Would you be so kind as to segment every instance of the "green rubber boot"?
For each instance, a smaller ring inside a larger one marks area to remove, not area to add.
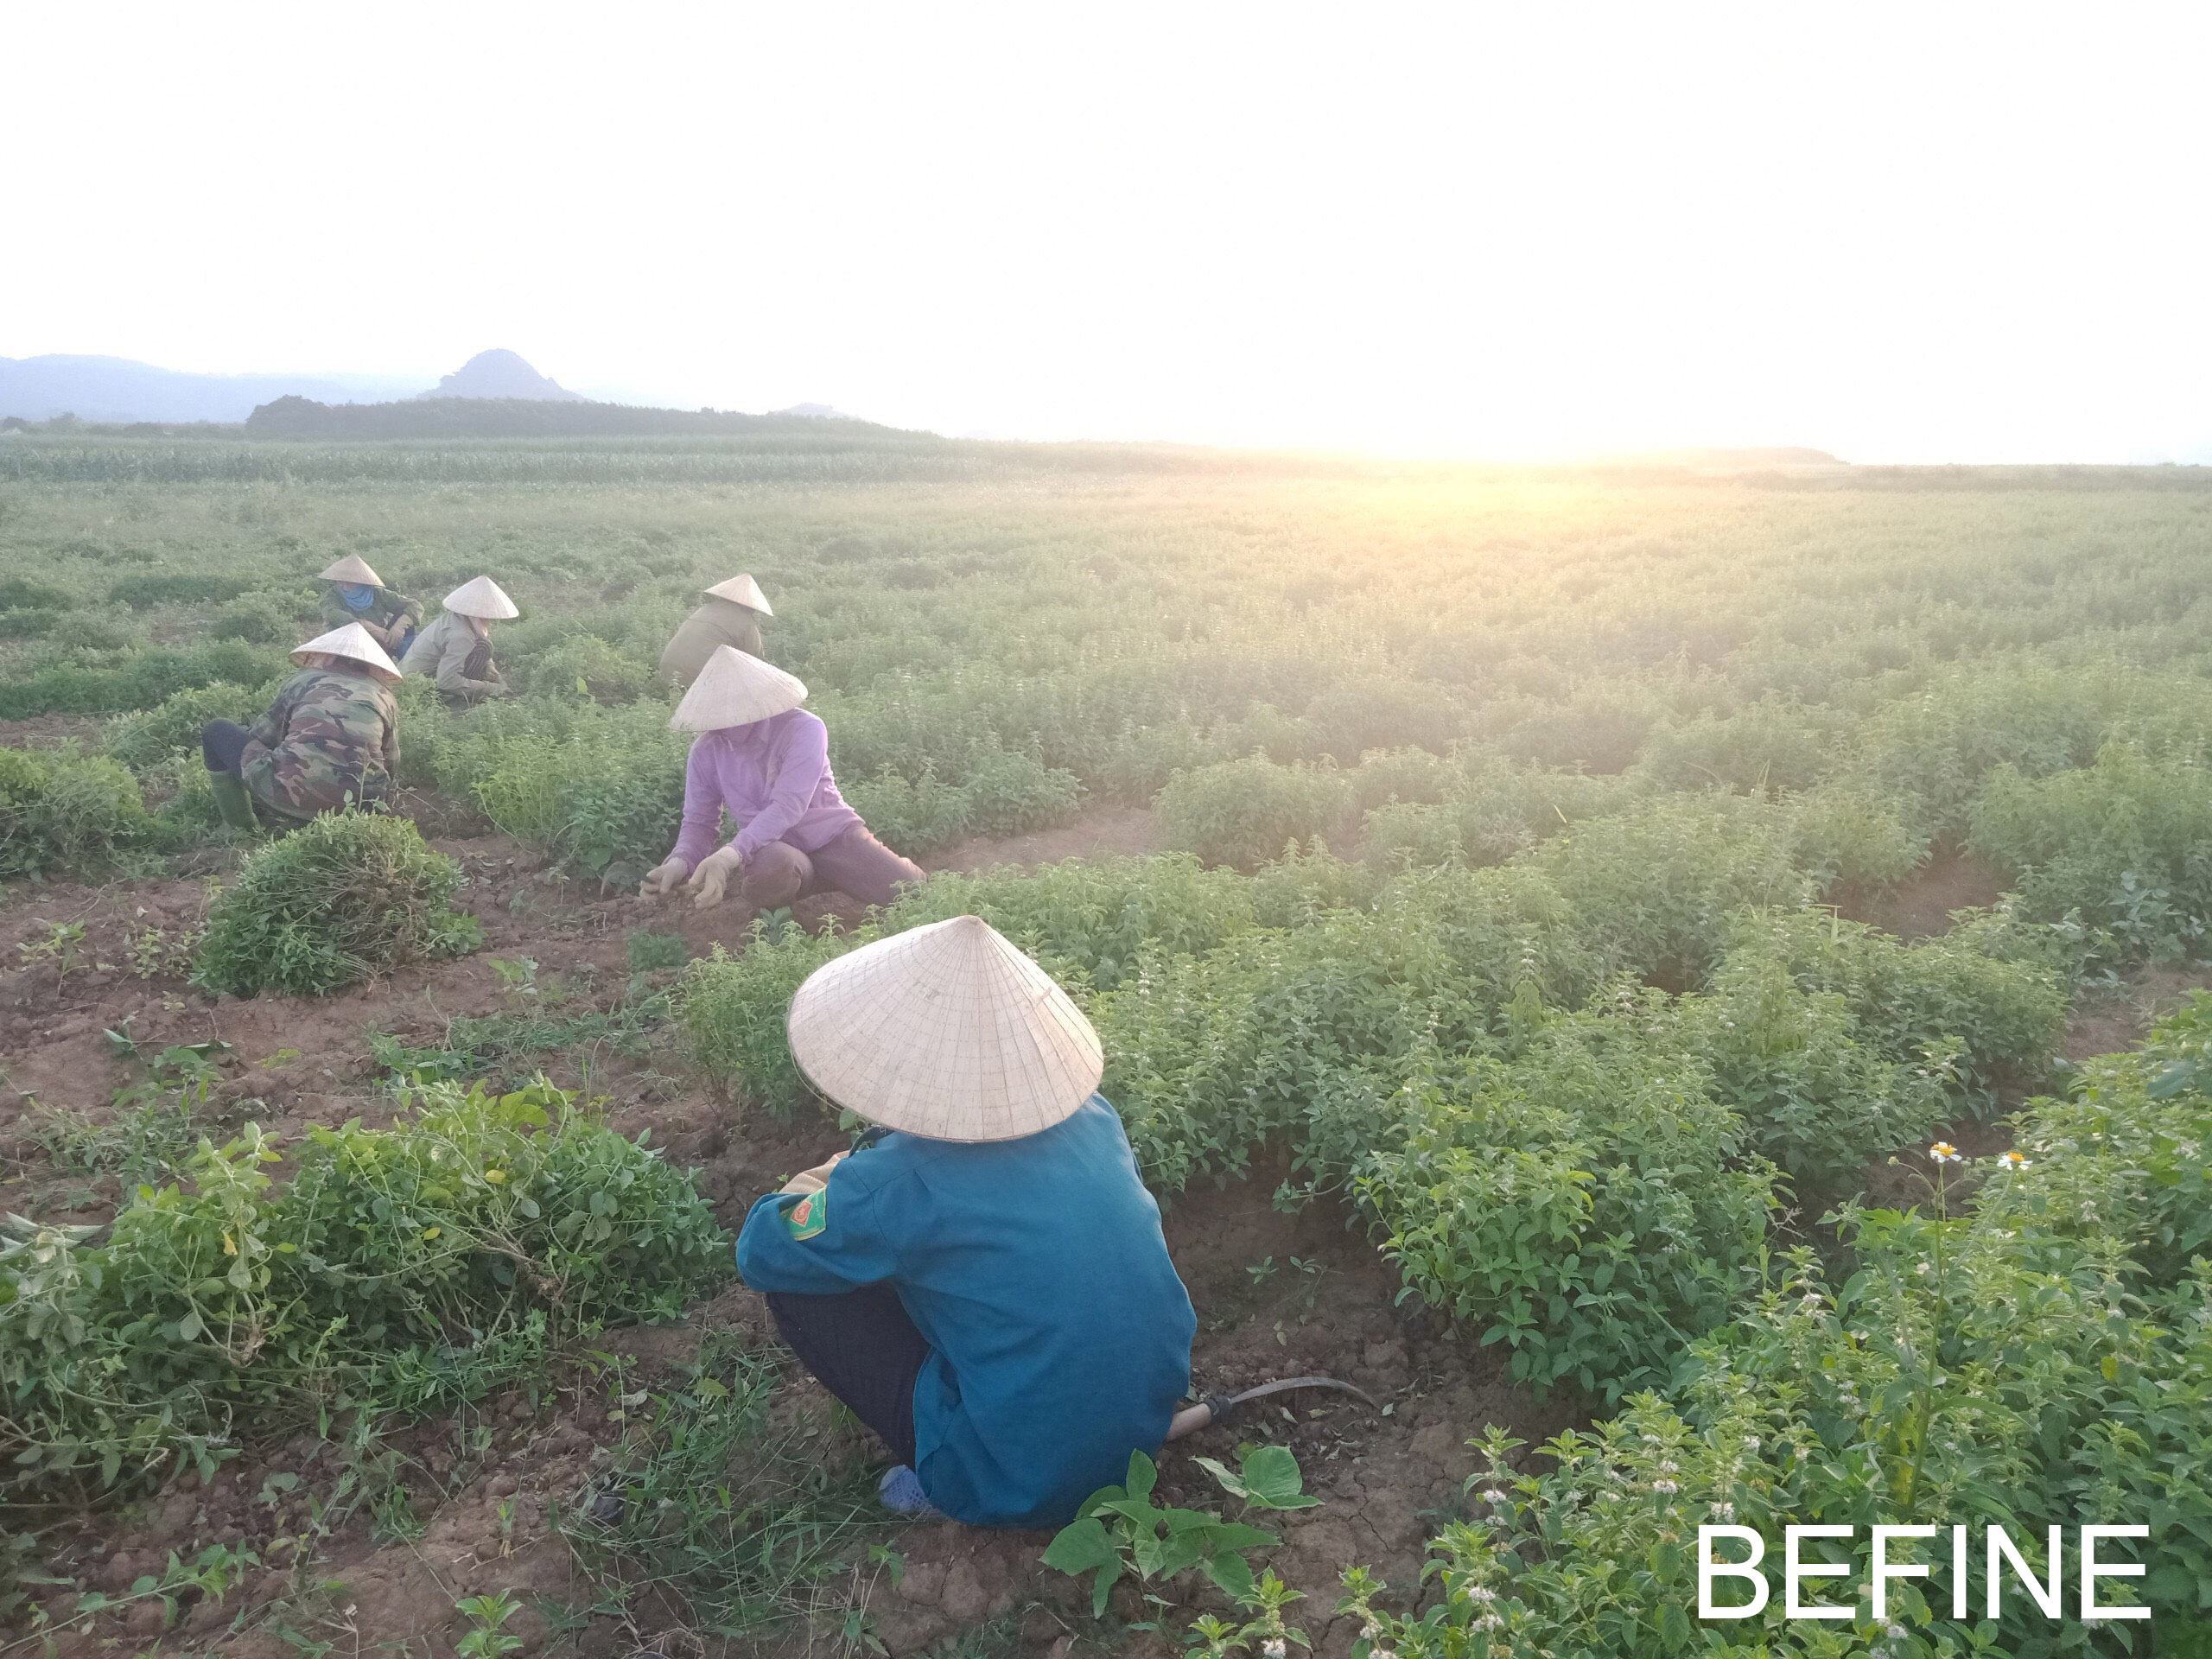
[[[211,773],[211,784],[219,811],[224,822],[232,828],[246,833],[255,833],[260,826],[249,792],[240,779],[231,772]]]

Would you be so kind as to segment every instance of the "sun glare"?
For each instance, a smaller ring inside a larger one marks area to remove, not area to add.
[[[15,169],[0,296],[0,353],[107,353],[185,369],[442,372],[486,346],[512,346],[563,383],[655,402],[762,410],[807,400],[950,434],[1131,437],[1522,459],[1691,445],[1808,444],[1866,460],[2153,459],[2212,452],[2212,336],[2196,293],[2212,235],[2189,202],[2209,134],[2196,72],[2212,48],[2212,11],[2180,6],[2131,10],[2129,25],[2081,10],[1862,6],[1849,16],[1753,5],[1546,9],[970,5],[952,12],[671,5],[613,22],[594,10],[401,5],[384,8],[41,9],[12,17],[12,124],[68,162]]]

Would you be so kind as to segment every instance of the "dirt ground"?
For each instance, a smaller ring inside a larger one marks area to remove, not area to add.
[[[1161,837],[1150,810],[1141,808],[1093,805],[1070,825],[1002,839],[970,837],[953,845],[931,862],[936,868],[970,873],[997,867],[1033,867],[1071,858],[1095,859],[1147,854],[1161,849]]]
[[[2190,991],[2212,988],[2212,973],[2200,968],[2153,968],[2143,969],[2114,990],[2089,992],[2076,1005],[2057,1052],[2063,1058],[2074,1062],[2133,1047],[2153,1022],[2175,1010]]]
[[[53,714],[23,719],[0,721],[0,745],[32,748],[50,747],[70,740],[82,741],[89,746],[96,743],[104,731],[103,721],[92,716],[67,714]]]
[[[2003,894],[2003,883],[1997,873],[1972,856],[1952,849],[1938,849],[1914,876],[1895,887],[1868,894],[1846,895],[1838,906],[1846,918],[1877,926],[1906,941],[1948,931],[1955,911],[1991,906]]]
[[[146,1054],[168,1043],[225,1042],[213,1113],[228,1127],[252,1117],[281,1136],[390,1109],[374,1084],[371,1031],[429,1046],[454,1018],[512,1008],[521,994],[605,1001],[624,985],[629,931],[680,931],[691,952],[742,941],[744,912],[652,907],[561,876],[502,837],[435,837],[468,874],[461,902],[485,923],[483,950],[322,1000],[216,998],[185,983],[188,943],[209,896],[206,879],[13,885],[0,893],[0,1209],[85,1223],[106,1219],[120,1198],[114,1177],[73,1178],[49,1155],[54,1109],[100,1119],[137,1071],[107,1033],[126,1035]],[[58,1623],[86,1589],[119,1594],[139,1575],[217,1541],[251,1552],[259,1562],[226,1596],[187,1602],[170,1629],[160,1603],[142,1599],[49,1638],[54,1656],[212,1651],[274,1659],[298,1651],[453,1653],[458,1598],[512,1591],[526,1604],[508,1627],[535,1654],[701,1656],[723,1649],[684,1630],[593,1610],[596,1592],[550,1523],[605,1465],[617,1396],[584,1371],[562,1372],[531,1398],[494,1398],[467,1421],[425,1425],[397,1440],[425,1529],[412,1542],[375,1544],[362,1516],[306,1548],[317,1479],[334,1453],[312,1433],[255,1445],[207,1484],[188,1476],[145,1502],[60,1525],[48,1536],[55,1574],[75,1584],[46,1592]],[[1165,1493],[1207,1507],[1223,1501],[1192,1457],[1230,1458],[1236,1440],[1265,1433],[1294,1446],[1320,1507],[1272,1519],[1285,1537],[1269,1564],[1309,1597],[1297,1610],[1323,1655],[1345,1653],[1353,1634],[1332,1611],[1341,1571],[1366,1564],[1411,1600],[1427,1537],[1459,1512],[1471,1435],[1496,1422],[1533,1446],[1589,1418],[1591,1402],[1559,1394],[1541,1402],[1500,1382],[1496,1351],[1450,1339],[1419,1309],[1395,1305],[1396,1277],[1369,1237],[1328,1205],[1283,1215],[1270,1202],[1282,1172],[1262,1167],[1244,1182],[1182,1194],[1167,1211],[1168,1241],[1199,1313],[1196,1387],[1229,1391],[1278,1376],[1322,1372],[1367,1389],[1382,1412],[1332,1395],[1298,1395],[1236,1426],[1203,1432],[1162,1455]],[[1199,1605],[1160,1611],[1117,1590],[1109,1637],[1089,1622],[1085,1590],[1039,1564],[1044,1535],[982,1533],[938,1522],[905,1526],[894,1538],[903,1572],[873,1566],[837,1587],[893,1659],[932,1651],[1071,1655],[1071,1642],[1165,1656]],[[556,1081],[606,1096],[610,1123],[627,1135],[649,1127],[672,1162],[696,1168],[723,1223],[836,1141],[826,1119],[787,1125],[742,1117],[700,1083],[663,1031],[645,1055],[562,1055],[548,1066]],[[632,1389],[680,1366],[713,1331],[772,1339],[760,1299],[734,1287],[673,1326],[616,1332],[605,1342]],[[1063,830],[951,849],[939,868],[972,869],[1152,848],[1148,814],[1109,810]],[[1986,874],[1955,860],[1891,899],[1878,919],[1904,933],[1933,931],[1960,906],[1986,901]],[[2126,1046],[2155,1007],[2202,980],[2168,975],[2082,1013],[2067,1042],[2069,1056]],[[794,1410],[813,1425],[826,1459],[880,1455],[811,1382],[794,1376]],[[527,994],[496,963],[536,963]],[[83,937],[55,944],[56,924]]]
[[[485,924],[483,950],[320,1000],[216,997],[186,984],[189,942],[209,898],[209,877],[84,885],[17,883],[0,893],[0,1207],[78,1223],[108,1219],[121,1196],[115,1176],[77,1176],[55,1166],[48,1144],[56,1109],[104,1122],[116,1092],[142,1073],[109,1033],[151,1054],[167,1044],[219,1042],[222,1077],[207,1109],[223,1128],[252,1119],[287,1141],[314,1125],[389,1116],[367,1042],[375,1030],[428,1047],[454,1018],[515,1007],[514,963],[534,962],[534,995],[605,1001],[623,985],[630,930],[681,932],[692,953],[742,943],[744,912],[654,906],[565,879],[501,837],[432,837],[468,874],[460,901]],[[216,1541],[253,1552],[262,1564],[219,1601],[203,1597],[164,1632],[160,1603],[142,1599],[53,1638],[59,1656],[146,1651],[289,1655],[283,1627],[351,1646],[451,1653],[457,1598],[511,1590],[529,1603],[508,1627],[536,1651],[603,1655],[699,1650],[689,1635],[547,1610],[590,1607],[594,1592],[549,1524],[550,1510],[586,1486],[611,1437],[604,1389],[570,1380],[540,1401],[493,1400],[470,1425],[430,1424],[402,1438],[428,1529],[412,1542],[375,1547],[360,1519],[321,1541],[312,1567],[287,1554],[310,1521],[309,1498],[334,1452],[315,1434],[253,1446],[206,1485],[189,1475],[152,1499],[55,1529],[52,1567],[76,1587],[52,1592],[48,1612],[60,1622],[81,1589],[120,1593],[139,1575]],[[1335,1396],[1291,1395],[1259,1419],[1200,1433],[1162,1458],[1163,1491],[1214,1508],[1224,1499],[1191,1456],[1230,1459],[1237,1440],[1264,1433],[1294,1446],[1322,1507],[1287,1516],[1274,1566],[1313,1596],[1300,1611],[1325,1652],[1349,1646],[1329,1611],[1343,1568],[1364,1563],[1408,1592],[1418,1581],[1422,1541],[1456,1506],[1472,1459],[1464,1439],[1494,1421],[1535,1443],[1587,1416],[1586,1403],[1561,1395],[1540,1402],[1498,1382],[1493,1351],[1446,1340],[1419,1311],[1395,1309],[1395,1278],[1372,1243],[1332,1208],[1278,1214],[1270,1200],[1284,1171],[1259,1169],[1245,1182],[1185,1193],[1167,1211],[1170,1245],[1200,1312],[1196,1386],[1229,1391],[1280,1376],[1320,1371],[1366,1388],[1388,1414]],[[938,1522],[903,1529],[899,1580],[876,1569],[843,1587],[894,1659],[984,1626],[1009,1645],[1044,1650],[1090,1623],[1078,1586],[1038,1564],[1044,1535],[982,1533]],[[722,1221],[836,1144],[832,1124],[743,1120],[692,1075],[664,1031],[647,1056],[553,1057],[554,1080],[607,1096],[610,1124],[627,1135],[649,1127],[672,1161],[696,1168]],[[1109,810],[1064,830],[954,849],[938,866],[980,868],[1152,848],[1149,815]],[[672,1327],[619,1332],[605,1345],[632,1360],[632,1388],[682,1363],[720,1327],[769,1340],[759,1299],[738,1287]],[[868,1457],[865,1437],[802,1376],[796,1396],[841,1456]],[[1142,1625],[1148,1609],[1124,1592],[1115,1618]],[[1157,1647],[1161,1638],[1137,1629],[1122,1644]],[[83,935],[56,946],[56,925]],[[1177,1635],[1195,1608],[1169,1618]]]

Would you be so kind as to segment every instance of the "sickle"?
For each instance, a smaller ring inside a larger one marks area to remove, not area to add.
[[[1166,1439],[1172,1441],[1205,1427],[1226,1421],[1239,1408],[1250,1402],[1279,1393],[1307,1389],[1325,1389],[1347,1393],[1373,1408],[1377,1403],[1363,1390],[1337,1379],[1318,1376],[1305,1376],[1266,1382],[1231,1396],[1217,1393],[1205,1396],[1201,1402],[1178,1412],[1172,1421]]]

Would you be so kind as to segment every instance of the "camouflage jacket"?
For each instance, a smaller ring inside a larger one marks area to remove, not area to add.
[[[689,689],[716,648],[726,644],[757,658],[764,655],[758,613],[748,607],[717,596],[710,596],[706,603],[690,613],[661,653],[658,667],[661,677],[680,689]]]
[[[420,627],[423,613],[421,602],[381,587],[376,588],[369,607],[357,611],[346,604],[336,582],[325,582],[321,611],[327,627],[334,630],[351,622],[359,622],[389,651],[394,650],[404,637]]]
[[[287,817],[305,818],[353,803],[364,806],[381,802],[390,791],[400,761],[397,704],[391,687],[368,674],[309,667],[284,682],[270,709],[254,726],[241,759],[240,777],[258,803]]]

